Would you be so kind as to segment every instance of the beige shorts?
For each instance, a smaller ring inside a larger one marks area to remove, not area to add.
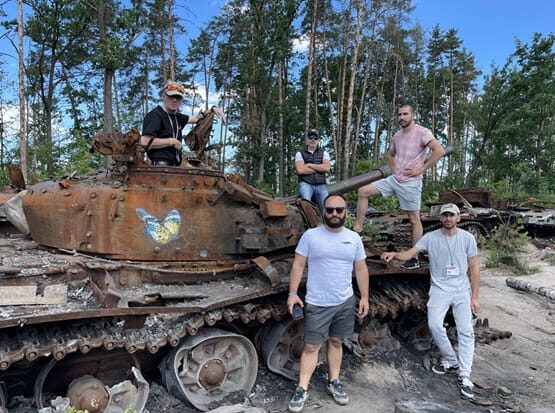
[[[372,184],[384,197],[394,195],[396,195],[399,201],[400,208],[405,211],[419,211],[421,204],[422,180],[421,178],[404,182],[400,182],[392,175],[388,177],[377,181]]]

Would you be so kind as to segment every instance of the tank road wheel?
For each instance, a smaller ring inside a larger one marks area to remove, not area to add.
[[[112,352],[92,352],[85,355],[74,354],[59,361],[53,358],[42,368],[35,381],[34,393],[35,403],[39,410],[50,405],[48,401],[59,395],[67,397],[74,408],[87,411],[91,413],[100,413],[106,411],[122,411],[130,405],[137,411],[143,411],[149,392],[149,386],[140,373],[138,360],[136,356],[123,351],[114,351]]]
[[[485,226],[478,222],[469,222],[467,223],[463,223],[460,227],[465,230],[469,232],[475,238],[476,242],[476,243],[479,247],[481,243],[481,235],[488,236],[488,231]]]
[[[201,411],[206,411],[217,407],[225,402],[241,402],[250,392],[257,378],[258,360],[254,345],[244,336],[213,328],[207,328],[199,331],[198,335],[185,337],[178,347],[174,348],[162,361],[159,366],[163,382],[170,393],[181,400],[190,404]]]
[[[297,380],[300,367],[300,359],[304,345],[304,324],[302,320],[293,320],[289,317],[277,323],[267,323],[257,335],[256,341],[269,370],[292,380]],[[326,346],[327,345],[323,344],[319,353],[319,361],[325,360]]]

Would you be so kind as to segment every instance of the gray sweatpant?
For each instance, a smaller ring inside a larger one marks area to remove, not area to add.
[[[452,366],[459,364],[459,377],[463,377],[470,378],[474,352],[474,334],[470,301],[470,291],[465,291],[461,293],[447,293],[437,289],[432,288],[430,292],[430,297],[427,304],[428,314],[428,325],[433,338],[441,354],[442,358]],[[456,325],[458,341],[458,349],[459,355],[458,360],[452,345],[449,340],[445,329],[443,325],[445,316],[450,306],[452,310]]]

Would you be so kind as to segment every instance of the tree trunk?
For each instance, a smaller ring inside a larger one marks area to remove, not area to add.
[[[168,23],[169,49],[169,74],[170,80],[175,81],[175,50],[174,37],[173,14],[173,0],[168,0],[167,6],[168,16]]]
[[[395,70],[393,86],[392,105],[392,110],[388,124],[387,143],[391,142],[393,132],[392,130],[397,111],[397,83],[399,68],[399,61],[398,56],[394,53],[395,63]]]
[[[331,91],[330,82],[330,78],[328,66],[327,53],[327,41],[325,36],[326,30],[324,30],[323,39],[323,47],[322,51],[323,55],[324,71],[326,90],[325,88],[328,102],[328,106],[330,111],[329,117],[330,121],[332,142],[336,159],[340,159],[339,156],[339,150],[337,136],[336,121],[336,117],[333,112],[332,96]],[[336,168],[336,177],[338,173]],[[337,162],[336,167],[337,169]]]
[[[278,65],[278,112],[279,116],[278,121],[278,131],[279,161],[278,192],[280,196],[284,197],[284,182],[285,178],[284,167],[284,115],[283,117],[284,109],[284,93],[283,70],[283,63],[281,60]]]
[[[149,67],[148,62],[147,62],[144,67],[145,79],[144,86],[145,94],[144,92],[143,111],[143,118],[145,117],[149,110],[150,91],[149,82]]]
[[[113,79],[113,92],[114,100],[116,111],[116,128],[120,130],[121,132],[121,115],[119,102],[119,98],[117,82],[117,77],[115,73],[114,72]]]
[[[453,139],[454,133],[453,129],[454,125],[453,119],[454,107],[454,93],[453,86],[454,82],[453,69],[453,56],[451,51],[450,58],[450,65],[449,69],[450,79],[450,104],[449,121],[448,126],[449,124],[448,137],[448,145],[453,145]],[[448,159],[448,173],[450,177],[453,170],[453,164],[455,163]]]
[[[381,142],[380,134],[381,134],[382,105],[383,96],[384,80],[380,84],[380,89],[378,92],[376,99],[376,113],[375,122],[376,124],[374,136],[374,153],[371,155],[375,162],[379,159]]]
[[[24,70],[24,46],[23,7],[23,0],[18,0],[18,68],[19,90],[19,116],[20,122],[19,135],[20,157],[20,167],[26,183],[28,182],[27,141],[27,133],[26,128],[27,124],[26,119],[25,83]]]
[[[165,85],[168,81],[168,67],[166,54],[165,33],[165,28],[166,27],[162,26],[159,31],[160,35],[160,41],[161,61],[160,60],[161,67],[162,81]]]
[[[340,69],[339,78],[339,86],[337,106],[338,144],[338,151],[336,155],[336,176],[343,176],[343,162],[340,161],[343,159],[343,154],[346,149],[344,145],[344,130],[345,126],[343,123],[344,101],[346,80],[347,65],[346,48],[343,49],[343,63]]]
[[[311,28],[309,46],[309,60],[307,70],[306,96],[305,105],[304,135],[306,136],[310,127],[310,105],[312,93],[312,81],[314,61],[315,49],[315,44],[316,30],[317,20],[318,0],[313,0],[313,6],[311,24]]]
[[[353,127],[352,122],[352,118],[354,95],[354,90],[357,70],[361,28],[361,15],[363,12],[362,8],[363,2],[359,2],[357,8],[356,25],[355,29],[354,48],[352,55],[351,65],[350,69],[351,73],[349,86],[346,113],[347,119],[346,117],[345,141],[343,159],[344,165],[342,169],[342,174],[341,179],[345,179],[348,177],[348,173],[350,169],[351,149],[351,142]]]
[[[104,122],[103,133],[111,133],[113,130],[112,98],[112,85],[114,73],[114,69],[110,68],[104,68],[103,91],[103,118]],[[99,40],[102,45],[107,39],[107,24],[106,20],[107,16],[104,0],[99,0],[98,20],[99,26]]]
[[[435,126],[436,119],[435,114],[436,109],[435,111],[436,102],[435,104],[436,90],[436,82],[435,67],[433,70],[432,92],[432,106],[431,110],[432,110],[431,131],[433,136],[436,137]]]

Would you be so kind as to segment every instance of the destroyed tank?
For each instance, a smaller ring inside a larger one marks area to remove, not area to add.
[[[314,203],[295,197],[276,199],[245,183],[240,177],[223,173],[208,166],[204,153],[213,120],[212,114],[201,121],[185,139],[192,151],[181,167],[155,166],[145,163],[137,132],[100,134],[94,140],[94,149],[112,158],[109,169],[82,177],[68,175],[59,180],[36,183],[4,202],[1,215],[27,235],[0,236],[0,407],[6,409],[8,399],[16,395],[33,396],[37,409],[66,404],[93,412],[143,411],[150,387],[146,378],[160,379],[170,393],[204,412],[225,403],[244,400],[256,381],[259,358],[274,372],[290,378],[297,377],[303,336],[303,321],[293,321],[287,313],[288,276],[296,245],[305,230],[320,224],[320,214]],[[366,244],[370,277],[370,314],[356,326],[360,346],[370,348],[391,331],[404,340],[425,339],[424,313],[428,286],[427,268],[409,271],[379,262],[380,251]],[[390,174],[386,166],[359,177],[329,186],[332,193],[344,193]]]

